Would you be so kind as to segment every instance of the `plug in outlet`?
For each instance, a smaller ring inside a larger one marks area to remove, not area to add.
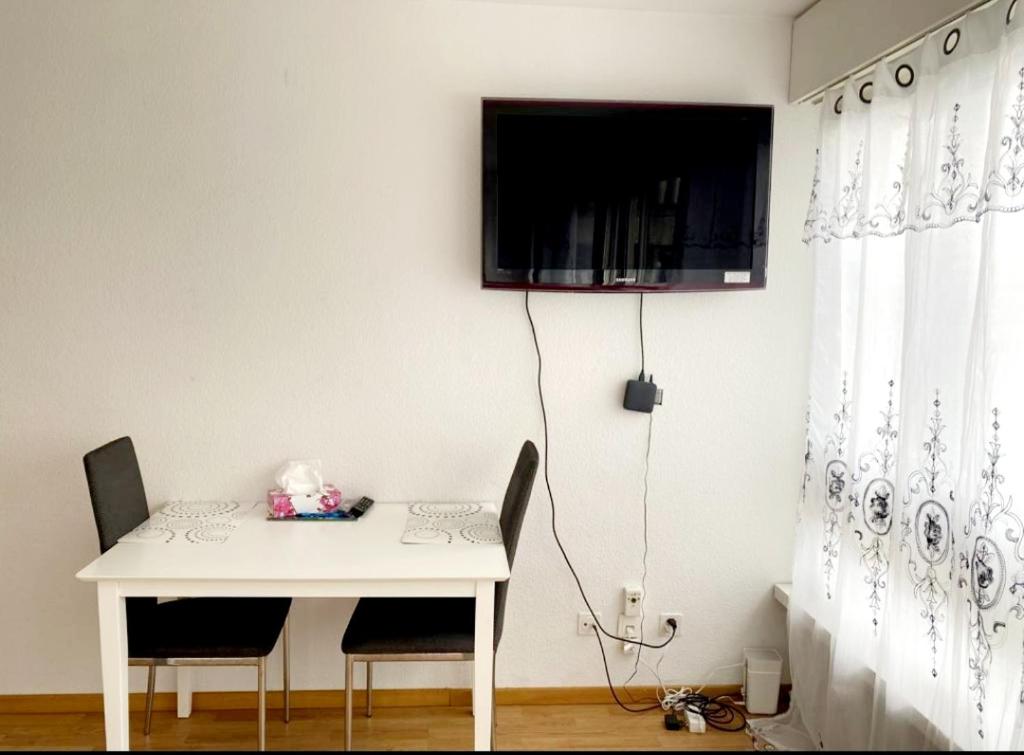
[[[639,617],[641,613],[641,608],[643,596],[641,588],[634,586],[626,586],[624,589],[624,615],[631,617]]]
[[[581,611],[578,613],[577,626],[577,634],[583,636],[589,636],[593,634],[596,627],[593,617],[589,611]],[[597,619],[601,620],[601,612],[595,612]]]
[[[671,636],[673,632],[672,628],[668,623],[669,619],[675,620],[676,627],[675,632],[677,637],[681,631],[682,625],[682,614],[678,613],[661,613],[659,616],[659,630],[662,636],[666,637]]]
[[[630,616],[623,614],[619,616],[618,627],[618,636],[627,639],[636,640],[640,640],[639,617]],[[638,645],[628,642],[623,642],[623,653],[630,654],[637,652]]]

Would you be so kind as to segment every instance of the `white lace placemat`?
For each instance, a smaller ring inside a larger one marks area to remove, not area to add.
[[[239,520],[261,503],[256,502],[217,501],[171,501],[152,514],[148,520],[120,538],[118,542],[167,544],[223,544],[238,527]]]
[[[502,540],[498,515],[493,504],[476,502],[460,503],[425,503],[409,503],[406,523],[401,542],[405,544],[501,544]]]

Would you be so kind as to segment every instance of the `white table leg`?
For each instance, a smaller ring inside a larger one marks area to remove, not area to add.
[[[474,709],[474,746],[477,751],[490,751],[492,705],[493,646],[494,632],[494,591],[495,583],[491,581],[478,581],[476,585],[475,614],[473,703]]]
[[[192,710],[192,705],[193,679],[191,667],[180,666],[176,668],[176,687],[177,717],[180,719],[185,719],[190,717]]]
[[[119,585],[115,582],[97,582],[104,707],[106,750],[125,751],[129,750],[128,679],[128,652],[126,610],[125,600],[119,593]]]

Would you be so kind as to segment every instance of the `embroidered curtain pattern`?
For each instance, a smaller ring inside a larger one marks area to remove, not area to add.
[[[821,106],[821,129],[805,234],[815,264],[815,298],[805,471],[798,513],[793,595],[790,604],[790,661],[795,703],[790,714],[754,726],[760,742],[807,747],[1019,749],[1024,743],[1024,211],[1024,11],[1017,13],[1017,0],[1002,0],[942,29],[899,60],[880,63],[868,76],[827,94]]]

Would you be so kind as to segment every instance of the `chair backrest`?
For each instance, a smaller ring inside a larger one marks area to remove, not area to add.
[[[122,437],[87,453],[83,459],[100,545],[101,552],[105,552],[116,544],[119,538],[129,532],[150,517],[141,475],[132,441],[129,437]]]
[[[510,570],[512,568],[517,548],[520,532],[530,498],[539,462],[538,450],[531,441],[527,440],[523,444],[505,495],[500,516],[500,527]],[[509,581],[496,583],[495,602],[494,643],[496,648],[502,632],[505,606]]]

